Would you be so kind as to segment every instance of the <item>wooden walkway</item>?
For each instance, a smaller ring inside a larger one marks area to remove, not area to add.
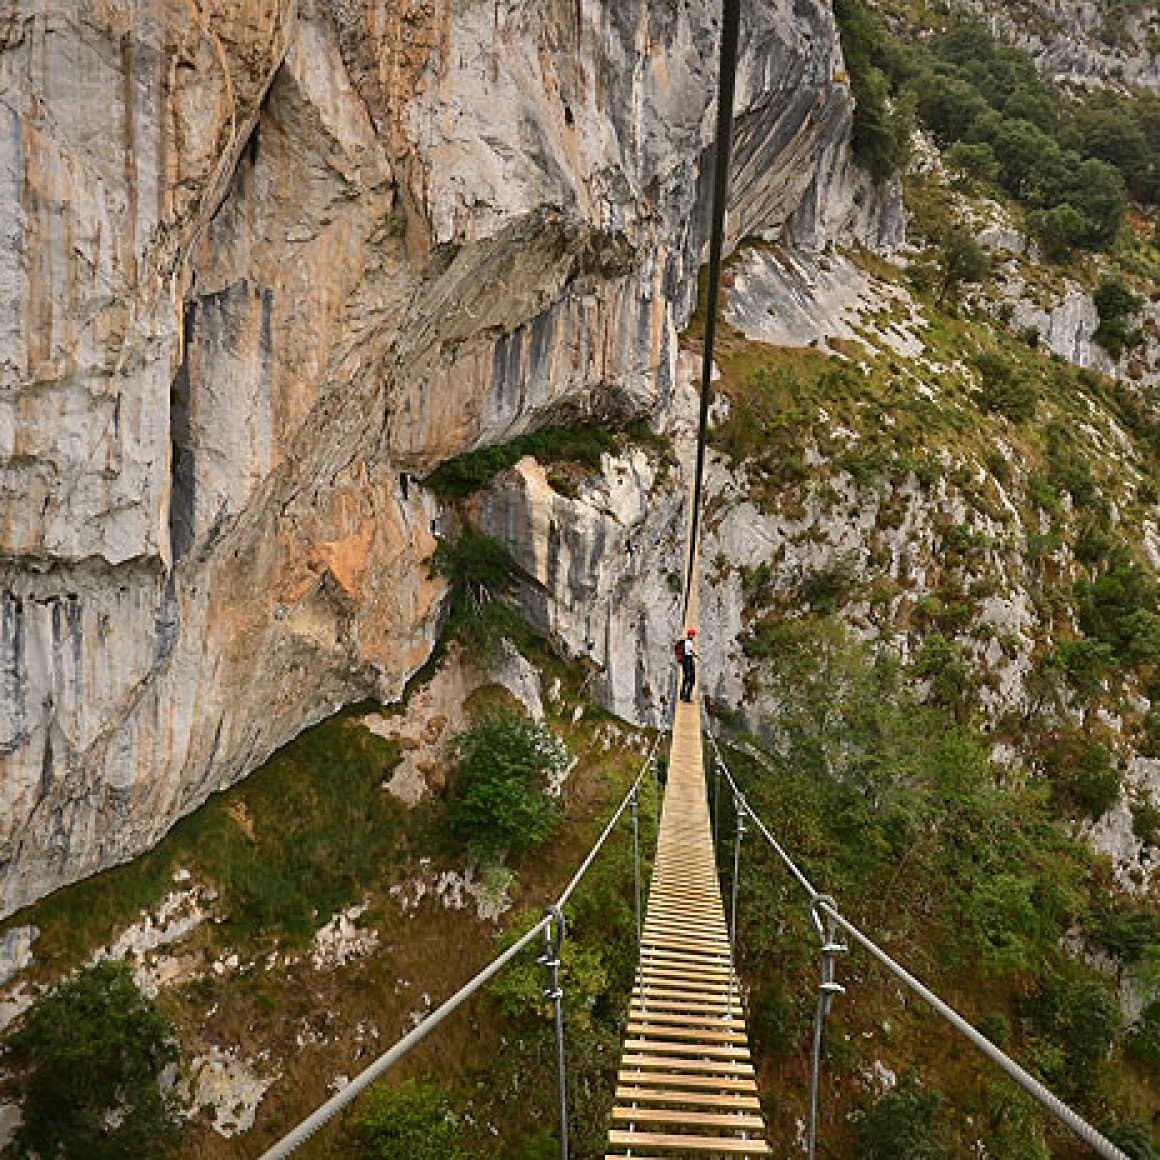
[[[641,964],[630,1007],[628,1031],[619,1075],[607,1156],[657,1160],[672,1157],[744,1157],[771,1155],[761,1114],[715,866],[702,756],[699,702],[678,702],[652,883],[642,937]]]

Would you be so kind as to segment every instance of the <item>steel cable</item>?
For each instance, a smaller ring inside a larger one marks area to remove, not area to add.
[[[684,609],[687,613],[693,582],[702,498],[704,465],[721,264],[724,239],[724,221],[728,196],[736,64],[740,17],[740,0],[724,0],[713,171],[709,266],[705,326],[701,375],[697,446],[685,582]]]
[[[662,735],[658,733],[634,782],[583,863],[549,912],[516,942],[471,979],[406,1035],[373,1062],[356,1077],[277,1143],[261,1155],[260,1160],[281,1160],[296,1150],[420,1042],[464,1002],[478,991],[534,940],[546,931],[564,907],[640,787]]]
[[[728,782],[744,810],[777,853],[794,877],[810,896],[812,903],[898,979],[902,981],[994,1064],[1105,1160],[1130,1160],[1126,1155],[1047,1088],[972,1026],[968,1021],[892,958],[840,912],[833,900],[817,891],[752,809],[724,761],[715,735],[710,728],[709,735],[717,758]]]

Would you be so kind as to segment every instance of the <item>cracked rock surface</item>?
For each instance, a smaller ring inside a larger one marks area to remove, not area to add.
[[[428,568],[438,507],[413,481],[449,456],[551,421],[629,416],[666,401],[675,388],[676,335],[691,311],[704,240],[718,29],[710,5],[636,0],[587,3],[336,1],[9,0],[0,4],[0,865],[0,905],[6,913],[58,886],[138,854],[211,793],[236,781],[302,729],[353,699],[394,699],[429,653],[441,618],[442,588]],[[897,190],[869,188],[849,159],[851,103],[829,4],[762,1],[747,8],[738,83],[732,231],[817,248],[842,235],[887,244],[901,232]],[[614,680],[632,701],[648,677]],[[608,619],[598,630],[614,641],[623,629]]]

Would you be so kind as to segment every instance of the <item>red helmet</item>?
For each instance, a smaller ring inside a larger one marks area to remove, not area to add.
[[[695,637],[697,632],[696,628],[690,627],[687,631],[687,635],[690,637]]]

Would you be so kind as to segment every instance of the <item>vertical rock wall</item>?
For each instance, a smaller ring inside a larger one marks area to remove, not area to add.
[[[302,728],[354,697],[394,697],[427,655],[438,625],[441,588],[428,572],[433,505],[399,473],[423,473],[448,456],[553,418],[636,413],[671,393],[679,329],[691,309],[703,241],[717,30],[710,6],[669,0],[422,3],[360,0],[0,0],[0,796],[0,900],[5,910],[142,850],[210,793],[238,779]],[[734,234],[769,233],[814,246],[849,228],[873,237],[898,228],[848,168],[849,99],[827,4],[762,2],[748,7],[738,94],[739,139]]]

